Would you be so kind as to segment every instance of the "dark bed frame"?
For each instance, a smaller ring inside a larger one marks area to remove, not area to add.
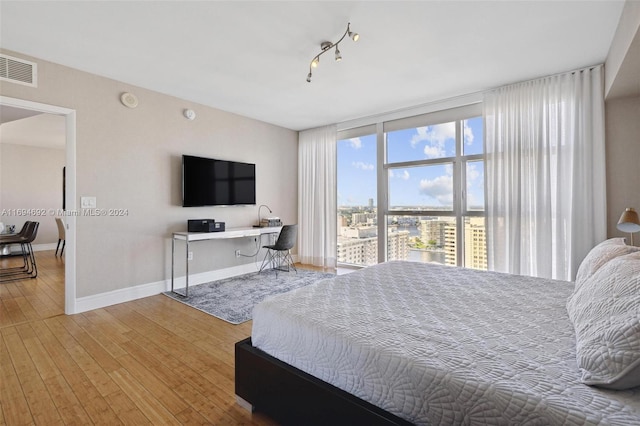
[[[251,337],[235,343],[235,394],[251,405],[253,409],[267,414],[275,420],[285,425],[410,425],[413,424],[304,372],[281,361],[252,346]]]

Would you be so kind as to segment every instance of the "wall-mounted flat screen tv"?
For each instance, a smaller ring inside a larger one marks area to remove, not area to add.
[[[183,155],[182,160],[182,191],[184,207],[231,205],[256,205],[256,191],[255,164],[246,163]]]

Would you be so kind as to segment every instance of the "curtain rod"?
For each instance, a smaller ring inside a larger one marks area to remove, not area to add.
[[[483,95],[504,87],[530,82],[546,78],[559,76],[565,74],[576,74],[588,70],[590,71],[605,64],[601,63],[582,68],[534,78],[528,80],[510,83],[484,90],[428,102],[414,106],[406,107],[371,115],[339,122],[336,125],[338,131],[347,130],[368,125],[372,125],[378,122],[383,122],[401,118],[405,118],[430,112],[458,107],[480,102],[482,102]]]
[[[548,78],[560,76],[569,74],[574,75],[578,73],[581,73],[585,71],[590,71],[598,67],[604,67],[604,63],[600,63],[602,64],[598,64],[577,69],[569,71],[561,72],[549,75],[534,78],[522,81],[507,84],[484,91],[483,93],[487,93],[503,88],[521,84],[532,82]]]

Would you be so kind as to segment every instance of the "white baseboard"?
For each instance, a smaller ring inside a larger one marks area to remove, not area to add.
[[[189,279],[189,287],[209,282],[250,273],[258,271],[254,263],[250,263],[232,267],[195,274],[190,274]],[[185,287],[185,276],[174,278],[174,289],[180,289]],[[166,289],[162,291],[170,291],[171,284],[170,279],[166,281]]]
[[[166,280],[149,283],[79,298],[76,299],[75,307],[76,307],[75,313],[80,313],[134,300],[159,294],[171,290],[171,283],[170,278]],[[247,264],[195,274],[189,275],[189,287],[213,281],[258,271],[256,264],[252,262]],[[174,278],[174,289],[181,289],[185,287],[185,276]],[[293,255],[294,261],[297,261],[297,256]]]
[[[78,298],[76,300],[74,313],[79,313],[101,308],[117,304],[134,300],[159,294],[165,291],[166,282],[162,281],[150,283],[111,291],[94,295]]]
[[[55,250],[57,245],[57,243],[50,243],[46,244],[32,244],[32,247],[34,252],[51,250]],[[21,253],[21,246],[18,244],[13,244],[9,246],[12,253]]]
[[[57,243],[51,243],[47,244],[38,244],[32,245],[34,252],[40,251],[55,250],[57,246]],[[59,245],[62,246],[62,245],[63,244]]]

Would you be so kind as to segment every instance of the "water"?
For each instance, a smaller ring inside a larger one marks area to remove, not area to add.
[[[411,261],[422,262],[434,262],[438,263],[445,264],[445,251],[435,251],[425,250],[409,249],[409,255],[407,260]]]

